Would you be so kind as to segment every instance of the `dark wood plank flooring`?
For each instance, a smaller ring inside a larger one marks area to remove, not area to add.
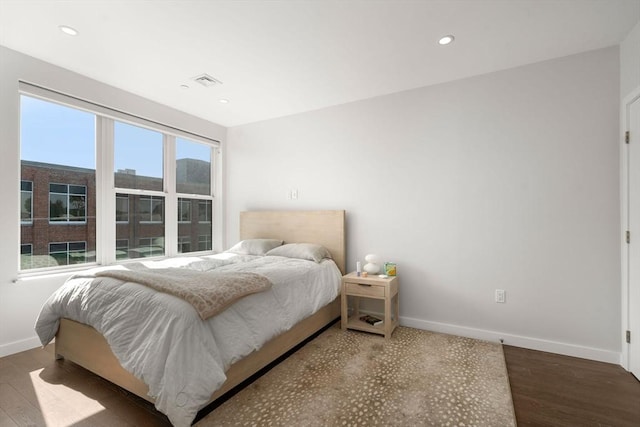
[[[70,362],[54,361],[53,344],[43,349],[35,349],[9,356],[0,359],[0,427],[11,426],[82,427],[86,426],[107,427],[118,426],[127,427],[140,426],[144,427],[171,426],[166,417],[154,409],[151,404],[136,396]]]
[[[634,376],[617,365],[509,346],[504,346],[504,350],[518,426],[619,426],[640,427],[640,383]]]
[[[151,426],[169,427],[171,423],[148,403],[70,362],[54,361],[52,345],[44,349],[35,349],[0,359],[0,427],[27,426],[65,427],[100,426]],[[640,426],[640,383],[620,366],[513,347],[504,347],[518,426]]]

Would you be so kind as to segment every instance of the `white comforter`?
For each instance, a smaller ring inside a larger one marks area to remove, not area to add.
[[[91,277],[91,271],[71,278],[49,298],[42,310],[36,324],[36,331],[43,345],[49,343],[56,334],[60,318],[64,317],[90,325],[104,335],[122,366],[149,386],[149,395],[155,399],[156,408],[167,415],[175,426],[189,426],[197,413],[208,401],[212,393],[222,385],[226,378],[225,372],[231,364],[261,347],[268,340],[285,331],[336,298],[339,292],[341,274],[333,261],[325,260],[319,264],[309,261],[273,256],[257,257],[222,254],[204,257],[188,257],[143,263],[150,268],[180,267],[201,270],[217,268],[221,271],[247,271],[263,274],[275,284],[271,290],[247,296],[220,314],[205,321],[201,320],[193,307],[181,299],[138,284],[105,277]]]

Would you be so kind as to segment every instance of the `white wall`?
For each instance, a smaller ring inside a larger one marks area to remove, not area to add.
[[[640,23],[639,21],[623,41],[620,46],[620,56],[621,70],[620,89],[621,99],[623,99],[640,86]]]
[[[0,356],[34,347],[39,344],[33,330],[37,315],[42,305],[54,290],[62,284],[67,275],[45,278],[14,281],[17,277],[18,251],[20,239],[18,211],[9,207],[19,205],[19,113],[18,80],[23,80],[103,105],[221,141],[226,138],[226,128],[144,99],[0,46],[0,145],[1,149],[0,190],[5,208],[0,210],[0,233],[2,240],[0,247]]]
[[[237,242],[238,211],[249,209],[346,209],[348,217],[348,265],[372,251],[398,263],[401,282],[401,321],[407,325],[491,339],[504,338],[506,343],[617,362],[620,350],[618,129],[619,95],[626,77],[638,71],[625,66],[625,46],[623,42],[621,60],[623,69],[619,75],[617,47],[275,120],[229,129],[227,152],[227,242]],[[0,46],[0,142],[2,149],[2,197],[8,207],[18,205],[19,142],[19,112],[17,81],[21,79],[223,141],[226,129],[9,50]],[[1,233],[5,242],[0,247],[0,356],[38,345],[32,325],[44,300],[62,283],[66,276],[12,282],[16,275],[19,220],[15,210],[0,210]],[[507,289],[507,304],[493,303],[494,288]],[[298,188],[299,200],[286,200],[287,190]]]
[[[505,343],[619,363],[620,347],[619,148],[619,53],[615,47],[293,116],[228,129],[226,202],[228,244],[238,241],[238,212],[250,209],[346,209],[348,221],[348,267],[370,252],[397,263],[401,286],[401,322],[406,325],[490,339],[505,338]],[[495,288],[506,289],[507,304],[493,303]],[[298,188],[299,200],[286,200],[288,189]]]

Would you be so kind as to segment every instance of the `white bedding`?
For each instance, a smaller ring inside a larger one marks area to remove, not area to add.
[[[165,293],[160,293],[142,285],[106,277],[91,277],[91,273],[105,268],[99,268],[70,279],[50,297],[44,306],[36,323],[36,331],[44,346],[55,337],[61,316],[92,326],[104,335],[122,366],[149,386],[149,395],[155,399],[156,408],[167,415],[174,426],[189,426],[197,413],[226,379],[225,372],[231,364],[261,347],[267,341],[290,328],[336,298],[339,293],[341,274],[333,261],[325,260],[321,263],[277,256],[252,256],[223,253],[205,257],[189,257],[144,262],[145,267],[154,268],[178,267],[202,270],[217,268],[221,271],[247,271],[262,274],[275,284],[270,290],[245,297],[218,315],[203,322],[193,307],[183,300]]]

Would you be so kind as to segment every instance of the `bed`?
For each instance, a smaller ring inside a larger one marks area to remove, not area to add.
[[[345,273],[345,212],[340,211],[253,211],[240,213],[240,240],[255,239],[279,239],[287,243],[313,243],[324,246],[331,254],[334,273],[323,273],[338,276]],[[169,416],[174,425],[188,425],[195,415],[192,410],[186,415],[180,414],[181,398],[179,393],[170,403],[167,411],[167,403],[149,397],[149,386],[139,378],[145,375],[134,375],[124,368],[104,336],[92,327],[77,321],[61,318],[55,337],[55,349],[56,357],[74,362],[129,391],[153,403]],[[198,403],[199,409],[216,400],[300,343],[339,317],[340,311],[339,297],[332,297],[330,301],[314,309],[312,314],[300,319],[296,318],[296,323],[285,331],[277,334],[241,359],[233,361],[224,372],[225,378],[219,387],[206,391],[208,399]],[[290,267],[299,270],[291,261],[285,261]],[[253,297],[252,295],[231,306],[236,311],[236,304]],[[215,317],[223,318],[228,310]],[[254,262],[262,263],[267,262],[259,259]],[[150,385],[158,382],[150,379]],[[232,269],[236,266],[224,266]]]

